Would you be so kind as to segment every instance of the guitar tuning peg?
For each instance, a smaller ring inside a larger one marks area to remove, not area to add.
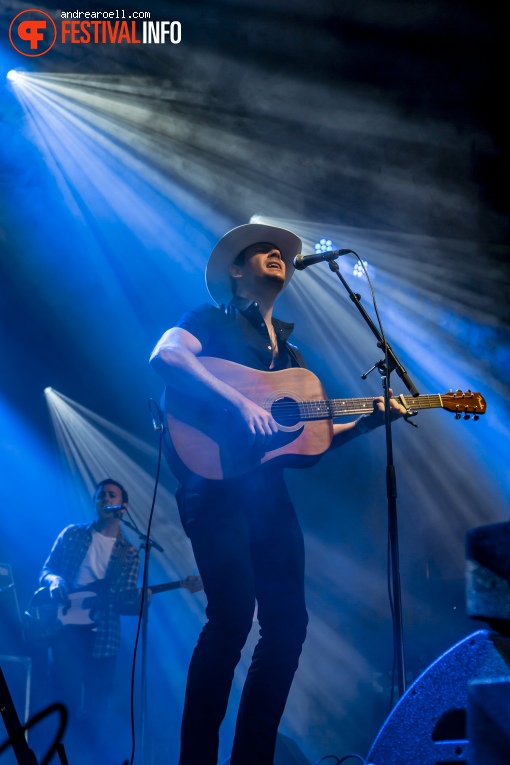
[[[476,413],[473,417],[474,422],[475,421],[479,420],[479,415],[476,415]]]
[[[470,414],[465,414],[463,418],[466,420],[469,420],[470,418]]]
[[[458,412],[456,412],[455,416],[455,420],[456,418],[457,420],[461,418],[461,414]]]

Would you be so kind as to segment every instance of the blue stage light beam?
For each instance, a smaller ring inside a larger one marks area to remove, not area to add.
[[[447,392],[451,389],[479,391],[487,402],[487,412],[479,422],[464,423],[462,428],[445,412],[421,412],[418,418],[421,434],[414,439],[414,428],[396,428],[396,438],[402,442],[409,484],[413,485],[444,533],[440,537],[458,549],[461,560],[463,541],[456,525],[462,519],[473,525],[489,522],[485,508],[510,508],[510,488],[506,479],[510,438],[507,370],[510,366],[510,332],[495,318],[493,292],[489,287],[483,254],[476,243],[424,237],[330,225],[331,238],[341,247],[350,247],[377,269],[376,297],[387,338],[422,394]],[[374,337],[348,299],[348,295],[324,262],[295,275],[281,299],[290,317],[299,316],[300,339],[313,350],[319,330],[323,368],[329,396],[337,395],[331,385],[341,385],[343,395],[362,396],[380,393],[377,372],[372,373],[366,383],[360,383],[360,375],[372,366],[380,354]],[[303,239],[303,251],[310,251],[323,224],[264,216],[261,222],[291,229]],[[451,512],[438,519],[436,515],[444,500],[435,495],[434,485],[445,491]],[[352,274],[353,260],[346,256],[337,262],[348,282]],[[428,489],[422,484],[421,473],[411,469],[412,464],[420,464],[431,477]],[[392,374],[392,385],[396,393],[408,393],[397,376]],[[467,262],[470,266],[470,278],[459,279],[460,265],[465,271]],[[373,317],[373,309],[367,292],[362,303]],[[450,478],[457,476],[452,484],[444,483],[445,469]],[[341,330],[341,353],[336,326]],[[477,466],[475,471],[464,470],[469,465]],[[409,455],[415,451],[417,457],[409,462]],[[327,318],[328,331],[321,331]],[[364,281],[356,279],[356,287]]]

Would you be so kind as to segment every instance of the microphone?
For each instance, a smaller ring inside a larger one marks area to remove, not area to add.
[[[120,505],[108,506],[107,505],[104,509],[105,512],[111,512],[115,514],[122,510],[126,510],[123,504]]]
[[[296,255],[293,261],[294,267],[298,270],[302,270],[311,265],[324,261],[329,262],[336,259],[341,256],[354,252],[349,249],[338,249],[340,250],[335,250],[307,255],[300,254]]]

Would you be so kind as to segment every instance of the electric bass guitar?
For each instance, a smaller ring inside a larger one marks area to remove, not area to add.
[[[272,460],[277,461],[286,467],[307,467],[318,461],[331,444],[333,430],[332,419],[343,416],[367,414],[373,411],[373,398],[328,399],[320,380],[308,369],[294,368],[269,372],[255,370],[236,363],[213,357],[200,357],[200,361],[214,376],[239,391],[250,400],[272,414],[278,425],[278,433],[273,437],[269,451],[258,451],[246,444],[246,434],[240,431],[240,426],[228,412],[185,394],[174,392],[170,386],[165,387],[163,403],[166,421],[165,436],[165,453],[171,469],[178,478],[190,471],[201,477],[214,480],[233,478]],[[407,395],[395,396],[412,415],[422,409],[441,408],[453,413],[457,419],[478,419],[486,410],[486,402],[480,393],[459,391],[414,397]]]
[[[36,641],[47,640],[63,627],[70,625],[88,627],[93,628],[97,626],[97,613],[107,604],[109,596],[104,594],[105,580],[99,580],[89,584],[82,588],[69,592],[66,605],[56,602],[50,595],[49,587],[41,587],[33,595],[28,608],[25,612],[25,625],[30,638]],[[200,576],[189,576],[183,580],[154,585],[149,587],[153,595],[159,593],[183,587],[193,593],[203,590],[203,584]]]

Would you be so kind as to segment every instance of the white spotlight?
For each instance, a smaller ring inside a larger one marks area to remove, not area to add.
[[[323,238],[315,244],[315,249],[316,253],[321,253],[333,250],[333,242],[329,239]]]
[[[19,81],[23,76],[22,72],[16,69],[12,69],[8,71],[6,76],[8,80],[9,80],[13,82]]]
[[[356,262],[353,268],[353,275],[358,277],[360,278],[364,276],[365,276],[365,269],[368,273],[368,262],[364,260],[362,261],[363,265],[359,262],[360,261]]]
[[[44,392],[45,395],[52,393],[53,389],[49,386],[45,388],[43,392]]]

